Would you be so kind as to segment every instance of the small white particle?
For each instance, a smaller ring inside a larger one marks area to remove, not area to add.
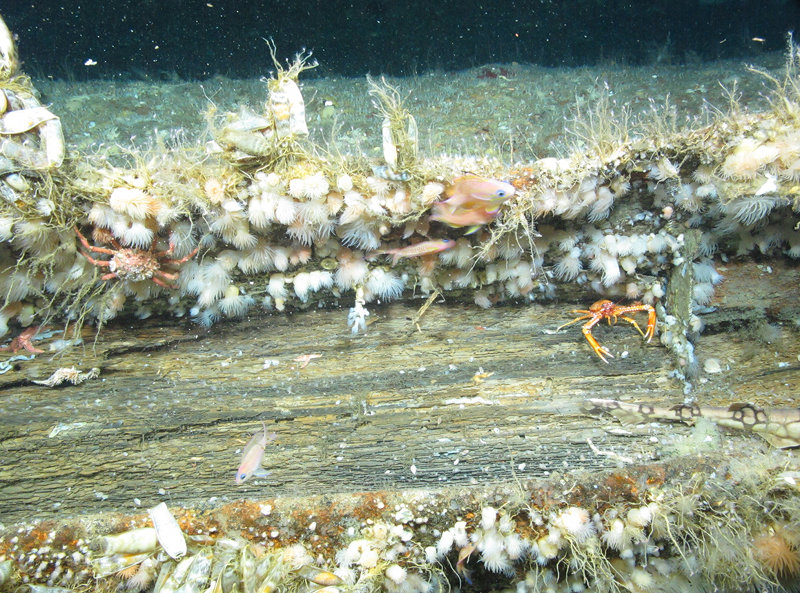
[[[416,475],[417,471],[417,469],[415,465],[411,465],[410,468],[411,473],[414,475]]]

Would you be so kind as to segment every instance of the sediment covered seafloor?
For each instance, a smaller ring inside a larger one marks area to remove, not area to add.
[[[401,80],[299,84],[311,63],[305,56],[280,65],[251,101],[225,97],[226,83],[200,100],[182,85],[37,83],[46,96],[38,96],[10,53],[4,57],[0,224],[5,355],[2,385],[0,586],[174,591],[430,591],[449,588],[528,591],[791,590],[800,573],[797,443],[797,273],[800,178],[800,61],[792,45],[781,61],[766,55],[761,72],[729,65],[699,68],[696,79],[668,68],[638,78],[622,74],[597,83],[589,70],[579,97],[556,73],[510,64],[409,82],[412,99]],[[262,462],[272,475],[233,485],[238,453],[263,421],[276,435]],[[554,330],[602,299],[636,307],[591,327],[598,349],[594,353],[576,328]],[[188,99],[170,121],[158,96],[179,88]],[[624,317],[646,324],[651,309],[658,320],[649,344]],[[168,127],[182,127],[129,148],[149,126]],[[502,181],[512,184],[504,196],[480,193]],[[142,511],[168,503],[155,520]]]

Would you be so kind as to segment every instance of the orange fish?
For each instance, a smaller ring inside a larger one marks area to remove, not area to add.
[[[452,227],[462,227],[469,226],[470,228],[465,234],[470,234],[474,232],[484,225],[492,221],[497,215],[498,209],[491,212],[481,208],[477,208],[469,210],[458,208],[455,212],[446,207],[444,203],[440,202],[433,205],[433,213],[429,216],[430,220],[442,222]]]
[[[454,210],[458,208],[469,209],[480,207],[488,211],[497,210],[504,201],[513,196],[516,190],[511,184],[470,174],[456,178],[446,192],[448,199],[442,201]]]
[[[270,473],[261,467],[261,463],[266,445],[278,436],[273,432],[268,433],[265,425],[262,421],[263,432],[257,432],[250,440],[244,448],[240,465],[236,473],[235,480],[236,485],[241,484],[250,477],[254,475],[260,477],[264,477]]]
[[[474,175],[466,175],[456,179],[446,193],[448,199],[434,203],[431,220],[439,221],[454,227],[470,226],[466,234],[471,234],[484,225],[492,221],[497,215],[502,204],[515,193],[515,189],[511,184]]]
[[[451,248],[455,246],[455,241],[448,239],[437,239],[416,243],[405,247],[380,251],[374,255],[388,254],[393,256],[392,267],[402,258],[417,257],[440,252]]]

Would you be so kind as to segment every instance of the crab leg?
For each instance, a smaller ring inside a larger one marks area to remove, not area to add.
[[[605,357],[606,356],[613,358],[613,356],[608,349],[601,345],[599,343],[593,336],[591,332],[592,327],[600,321],[603,317],[598,315],[593,317],[593,318],[582,326],[582,332],[583,334],[595,353],[607,364],[609,364]]]
[[[555,331],[558,331],[563,328],[583,320],[591,318],[595,316],[592,312],[585,310],[574,310],[570,312],[577,313],[583,313],[584,315],[578,317],[558,327]]]
[[[642,305],[638,306],[622,307],[617,310],[617,314],[621,314],[642,311],[648,311],[648,320],[647,329],[644,333],[635,322],[623,316],[623,319],[632,323],[646,339],[648,343],[650,342],[655,333],[657,318],[655,309],[649,305]]]
[[[81,234],[76,226],[74,229],[82,245],[87,249],[93,252],[106,254],[110,255],[114,255],[115,251],[110,249],[93,246],[89,244],[87,239]],[[93,260],[84,254],[83,255],[89,259],[92,263],[97,264],[98,262]],[[109,263],[107,262],[99,262],[101,263]]]
[[[634,326],[640,334],[644,337],[646,337],[645,333],[643,332],[638,324],[634,319],[624,315],[620,315],[621,318]]]

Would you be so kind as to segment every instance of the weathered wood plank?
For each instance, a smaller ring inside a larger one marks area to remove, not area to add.
[[[615,459],[593,453],[587,441],[645,462],[658,456],[666,434],[687,434],[687,427],[627,427],[621,432],[614,421],[582,416],[579,403],[590,397],[668,402],[683,401],[683,384],[671,378],[666,350],[655,341],[647,346],[628,325],[598,326],[595,335],[617,355],[608,366],[592,354],[577,328],[552,333],[569,315],[570,305],[535,305],[480,310],[460,304],[436,304],[423,316],[419,331],[410,324],[420,303],[376,308],[367,335],[350,336],[342,310],[255,317],[203,331],[184,321],[149,320],[105,328],[95,343],[90,332],[85,345],[51,359],[44,354],[3,376],[0,392],[0,516],[6,521],[136,509],[135,498],[145,507],[161,500],[194,507],[237,499],[506,481],[568,470],[614,467]],[[774,321],[796,304],[795,296],[781,287],[797,280],[792,268],[758,279],[763,288],[745,293],[729,289],[761,272],[754,266],[731,266],[715,312],[707,316],[708,330],[697,345],[701,360],[713,355],[732,368],[696,385],[698,399],[715,403],[756,399],[761,405],[788,405],[798,392],[798,330],[785,324],[778,344],[768,345],[752,342],[753,311],[769,311]],[[264,462],[273,475],[235,487],[233,477],[240,449],[262,420],[279,435]],[[73,386],[51,389],[27,383],[24,378],[45,378],[57,367],[102,368],[101,378]],[[294,358],[310,353],[321,354],[304,368]],[[265,360],[279,361],[266,369]]]

